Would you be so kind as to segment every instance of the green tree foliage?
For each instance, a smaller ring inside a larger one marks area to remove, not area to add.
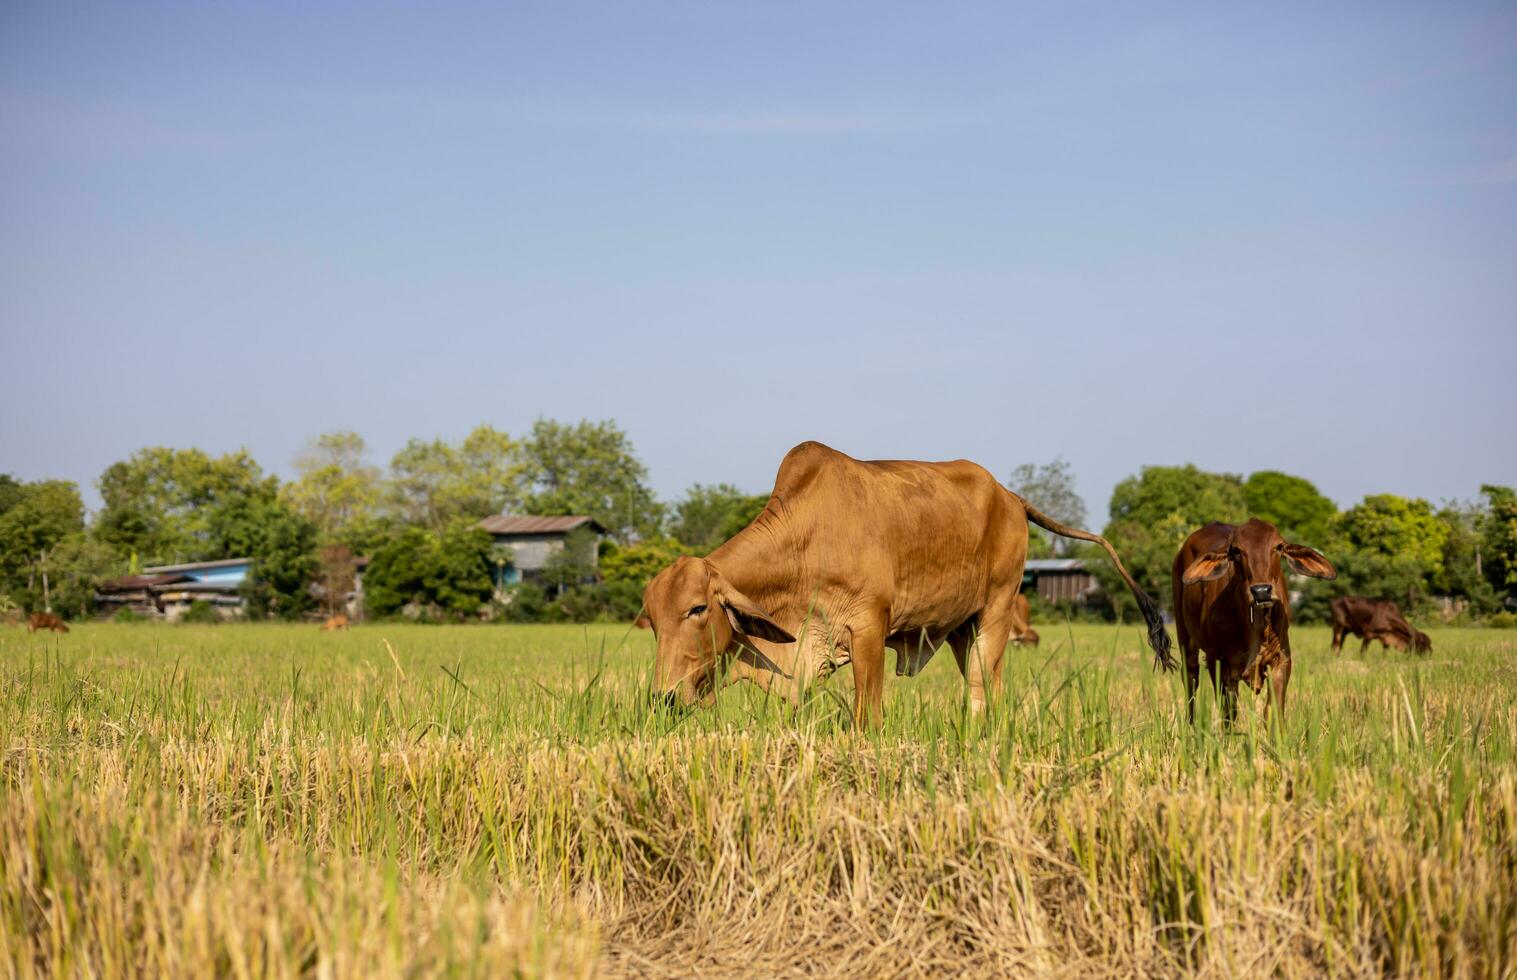
[[[521,507],[526,466],[522,456],[522,444],[488,425],[479,425],[458,446],[436,439],[429,441],[414,438],[393,457],[390,469],[389,496],[391,505],[402,522],[438,531],[455,522],[475,520]]]
[[[260,467],[244,450],[214,458],[199,449],[179,450],[150,446],[109,467],[98,480],[104,506],[97,519],[96,534],[121,555],[139,555],[142,564],[205,560],[229,557],[218,552],[219,542],[213,541],[207,524],[218,508],[232,505],[245,498],[271,500],[277,493],[277,479],[264,475]]]
[[[47,559],[52,606],[59,615],[71,618],[85,618],[90,614],[96,587],[101,580],[124,573],[126,563],[109,547],[89,532],[77,532],[59,541],[49,549]]]
[[[729,484],[704,485],[697,483],[687,491],[685,497],[676,504],[669,534],[681,545],[695,554],[706,554],[752,522],[767,504],[768,495],[750,495]]]
[[[366,601],[370,612],[377,616],[395,615],[412,602],[456,618],[472,616],[489,600],[493,592],[491,539],[486,533],[459,523],[437,534],[420,527],[406,527],[375,551],[364,577]]]
[[[1259,471],[1250,475],[1243,485],[1244,498],[1248,515],[1274,524],[1286,540],[1320,549],[1327,549],[1332,539],[1337,509],[1333,502],[1318,491],[1314,484],[1303,478],[1276,471]]]
[[[1449,531],[1443,549],[1442,573],[1429,583],[1435,593],[1466,600],[1475,614],[1485,615],[1499,611],[1501,595],[1483,575],[1482,533],[1488,525],[1489,511],[1481,505],[1453,502],[1440,509],[1437,516]]]
[[[1083,529],[1086,518],[1086,505],[1075,489],[1075,479],[1070,464],[1060,456],[1040,467],[1030,463],[1024,463],[1014,469],[1006,485],[1034,507],[1061,523]],[[1046,557],[1067,553],[1073,549],[1073,542],[1056,536],[1034,525],[1029,525],[1029,557]]]
[[[312,522],[286,505],[275,496],[259,494],[229,499],[216,506],[207,518],[207,533],[211,551],[218,557],[249,557],[254,562],[244,589],[251,616],[275,615],[294,619],[315,606],[309,587],[319,572],[319,562],[316,554],[317,528]]]
[[[600,559],[600,571],[605,583],[626,583],[641,593],[651,579],[681,556],[697,553],[696,549],[690,548],[672,538],[655,538],[622,547],[612,547]]]
[[[1192,531],[1210,522],[1238,523],[1248,517],[1241,478],[1235,475],[1204,472],[1193,465],[1144,467],[1137,477],[1129,477],[1115,487],[1110,505],[1111,519],[1104,531],[1135,578],[1149,595],[1166,607],[1172,605],[1171,568],[1180,546]],[[1124,614],[1135,609],[1131,597],[1104,553],[1093,547],[1081,551],[1116,611]]]
[[[664,510],[647,484],[647,469],[635,455],[628,435],[611,421],[591,422],[586,419],[572,425],[540,418],[525,445],[526,475],[533,489],[525,504],[529,513],[543,515],[585,514],[594,518],[620,542],[627,543],[635,537],[653,536],[660,530]]]
[[[47,567],[51,581],[51,554],[61,542],[83,532],[83,505],[75,483],[53,480],[22,483],[9,476],[0,476],[0,589],[33,610],[43,607],[42,570]]]
[[[1367,495],[1362,502],[1342,514],[1339,525],[1350,546],[1413,568],[1422,576],[1430,578],[1443,574],[1443,553],[1449,530],[1425,500],[1405,498],[1390,494]]]
[[[1481,492],[1486,500],[1487,512],[1481,533],[1482,572],[1497,592],[1509,597],[1517,594],[1517,493],[1512,488],[1498,485],[1482,485]]]
[[[319,435],[311,441],[294,461],[297,479],[281,488],[281,498],[288,506],[311,522],[323,542],[340,542],[351,546],[355,538],[362,539],[378,521],[382,492],[380,469],[367,463],[367,448],[362,436],[348,430]]]

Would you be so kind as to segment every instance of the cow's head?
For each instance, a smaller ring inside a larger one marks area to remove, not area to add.
[[[767,612],[735,588],[713,564],[701,558],[682,557],[655,577],[644,591],[645,616],[639,618],[638,625],[653,629],[658,642],[654,678],[655,689],[671,702],[708,703],[715,692],[719,659],[736,651],[749,637],[784,643],[794,642],[796,638],[777,624]]]
[[[1198,556],[1183,573],[1183,583],[1187,585],[1219,579],[1230,574],[1246,588],[1248,600],[1254,605],[1267,607],[1286,598],[1275,593],[1274,584],[1275,572],[1282,557],[1297,574],[1324,579],[1334,579],[1337,573],[1331,563],[1314,549],[1285,541],[1273,525],[1255,518],[1236,528],[1224,548]]]

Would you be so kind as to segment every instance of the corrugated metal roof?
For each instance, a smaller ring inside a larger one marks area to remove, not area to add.
[[[231,558],[219,560],[145,567],[141,571],[145,574],[164,574],[220,568],[241,565],[251,565],[253,558]]]
[[[1085,563],[1082,559],[1070,558],[1062,559],[1028,559],[1025,563],[1025,570],[1032,572],[1045,572],[1084,571]]]
[[[479,522],[476,526],[494,534],[560,534],[588,525],[594,530],[603,533],[604,529],[590,517],[580,515],[560,516],[494,515]]]

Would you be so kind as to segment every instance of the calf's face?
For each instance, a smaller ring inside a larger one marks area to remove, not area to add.
[[[712,565],[704,559],[682,557],[655,577],[644,591],[645,614],[637,623],[653,630],[658,641],[654,675],[655,691],[672,703],[708,703],[714,698],[720,657],[741,647],[744,640],[750,637],[784,643],[794,642],[796,638],[773,621],[769,614],[738,590]]]
[[[1272,524],[1255,518],[1236,528],[1225,547],[1205,554],[1194,560],[1182,575],[1184,585],[1215,580],[1232,575],[1245,591],[1247,600],[1256,607],[1268,607],[1287,598],[1276,593],[1275,581],[1278,562],[1283,558],[1296,573],[1316,578],[1331,579],[1336,578],[1336,571],[1329,561],[1314,549],[1285,541]]]

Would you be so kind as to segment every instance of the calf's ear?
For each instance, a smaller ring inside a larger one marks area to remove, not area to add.
[[[1213,551],[1198,557],[1183,571],[1182,584],[1189,585],[1218,579],[1231,572],[1232,564],[1227,551]]]
[[[1309,547],[1296,544],[1286,543],[1284,551],[1284,555],[1288,564],[1295,573],[1310,577],[1331,580],[1337,577],[1336,569],[1323,555]]]
[[[795,637],[783,628],[764,610],[728,584],[723,587],[718,597],[719,601],[735,631],[753,637],[781,643],[795,643]]]

